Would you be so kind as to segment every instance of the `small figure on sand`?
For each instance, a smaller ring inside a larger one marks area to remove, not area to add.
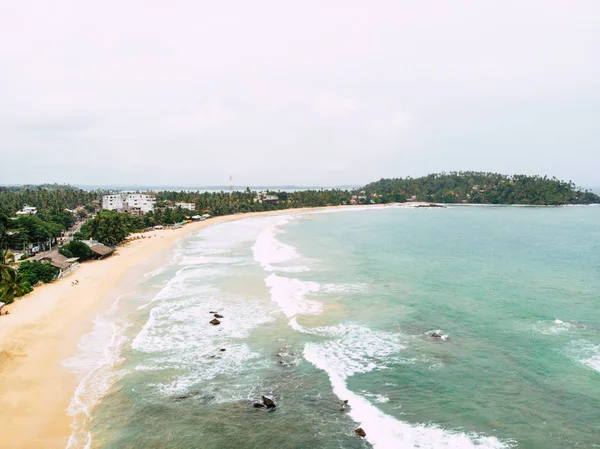
[[[349,403],[348,405],[348,400],[344,400],[340,409],[340,411],[346,411],[349,407],[350,409]]]

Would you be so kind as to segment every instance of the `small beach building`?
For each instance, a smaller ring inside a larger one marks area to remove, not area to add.
[[[58,278],[64,277],[79,268],[78,258],[68,258],[61,254],[56,251],[48,253],[40,254],[31,258],[31,260],[49,264],[59,269],[59,273],[57,277]]]
[[[98,259],[102,259],[111,255],[114,251],[114,249],[110,247],[98,242],[88,241],[83,242],[87,244],[94,254],[93,258]]]

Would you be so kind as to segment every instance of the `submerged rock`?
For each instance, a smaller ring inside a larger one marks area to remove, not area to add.
[[[174,398],[176,402],[177,401],[180,401],[193,397],[197,396],[201,394],[201,392],[197,391],[193,391],[182,395],[180,395]]]
[[[276,405],[273,400],[264,396],[262,396],[262,401],[264,405],[268,408],[275,408],[276,406]]]
[[[211,319],[210,324],[215,325],[219,325],[221,322],[217,319],[216,318],[212,320]]]
[[[218,312],[215,311],[209,311],[210,314],[214,314]]]
[[[431,334],[431,337],[436,338],[441,338],[444,336],[441,333],[435,332]]]
[[[217,318],[223,318],[225,317],[217,313],[214,313],[214,317]]]
[[[359,437],[363,438],[366,437],[366,433],[363,429],[359,427],[360,428],[355,429],[355,434]]]
[[[254,409],[255,408],[262,408],[267,407],[262,403],[257,403],[259,402],[253,404]]]
[[[221,348],[220,350],[221,352],[225,352],[227,350],[225,348]]]

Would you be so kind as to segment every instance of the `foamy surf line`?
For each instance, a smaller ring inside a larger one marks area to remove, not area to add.
[[[491,437],[448,431],[435,426],[415,425],[404,423],[384,413],[363,397],[349,390],[346,383],[346,376],[338,373],[330,366],[326,358],[321,356],[312,345],[306,344],[304,351],[304,358],[318,368],[327,373],[334,393],[340,400],[348,400],[350,405],[349,415],[366,433],[367,440],[377,449],[392,449],[409,448],[436,449],[441,447],[455,449],[475,448],[484,449],[499,449],[513,447],[508,443],[503,443],[495,437]]]
[[[290,261],[299,257],[297,248],[279,241],[276,236],[284,232],[281,227],[291,222],[295,215],[283,217],[263,230],[252,247],[254,258],[269,275],[265,279],[265,285],[269,288],[272,301],[276,303],[289,319],[288,324],[292,329],[302,333],[340,337],[340,341],[331,341],[326,349],[312,343],[306,343],[303,354],[305,360],[327,373],[334,393],[341,400],[348,400],[351,406],[349,416],[365,430],[368,441],[377,449],[421,448],[436,449],[440,447],[455,449],[475,448],[488,449],[498,449],[512,447],[507,443],[500,442],[497,438],[444,430],[433,425],[411,425],[400,421],[384,413],[364,397],[349,390],[346,383],[347,377],[359,372],[366,373],[381,367],[374,361],[361,356],[360,351],[383,359],[404,348],[392,336],[378,333],[357,325],[342,325],[330,328],[306,329],[297,322],[297,315],[319,315],[323,309],[323,304],[317,301],[305,299],[305,295],[328,290],[335,291],[341,288],[337,286],[322,286],[317,283],[279,276],[275,271],[292,271],[285,267],[278,268],[277,264]],[[374,337],[374,348],[360,346],[365,337]],[[317,213],[338,212],[343,210],[317,211]],[[365,207],[361,210],[371,210],[376,208]],[[355,354],[358,346],[359,354]],[[385,403],[385,399],[377,401]]]
[[[93,409],[106,394],[114,383],[125,374],[116,367],[123,362],[121,355],[123,347],[127,340],[125,332],[129,325],[125,323],[120,323],[115,319],[120,303],[124,296],[119,296],[107,311],[97,317],[94,322],[94,327],[92,331],[82,337],[79,342],[79,350],[76,356],[63,362],[64,366],[76,372],[85,373],[75,391],[67,410],[68,414],[73,416],[72,431],[67,444],[67,449],[90,448],[92,440],[91,432],[89,430]]]

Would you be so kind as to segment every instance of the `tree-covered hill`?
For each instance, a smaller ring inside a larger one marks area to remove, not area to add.
[[[418,178],[406,178],[384,179],[366,185],[364,189],[367,195],[376,195],[377,202],[403,202],[412,197],[419,201],[446,203],[495,204],[560,205],[567,204],[585,204],[600,203],[600,197],[590,191],[579,188],[573,183],[561,181],[555,178],[537,176],[515,175],[511,176],[494,173],[476,172],[450,172],[430,175]]]

